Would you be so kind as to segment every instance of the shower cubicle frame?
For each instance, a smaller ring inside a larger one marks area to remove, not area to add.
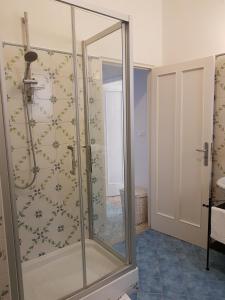
[[[122,36],[125,37],[125,26],[122,22],[118,22],[113,25],[100,32],[86,40],[82,41],[82,49],[83,71],[84,96],[85,118],[86,122],[85,126],[86,152],[86,162],[87,166],[91,165],[91,145],[89,133],[89,96],[88,66],[88,52],[87,47],[92,44],[102,39],[119,30],[121,30]],[[89,237],[94,240],[105,248],[114,255],[116,256],[125,263],[129,264],[130,259],[129,254],[129,225],[127,221],[125,224],[125,257],[124,257],[118,253],[112,248],[94,234],[93,222],[93,218],[92,211],[93,213],[92,198],[92,171],[92,167],[88,167],[87,172],[88,180],[89,218]],[[126,87],[124,83],[126,82],[126,71],[123,64],[123,61],[119,61],[118,63],[122,63],[123,69],[123,78],[122,76],[124,98],[126,98]],[[126,57],[125,49],[126,49],[125,39],[122,38],[122,58]],[[125,220],[127,220],[127,214],[128,206],[127,197],[125,197],[125,204],[124,202],[125,209]],[[126,139],[124,139],[123,146],[126,153]],[[126,115],[124,121],[124,128],[126,128]],[[123,107],[124,111],[126,111],[126,107]]]
[[[126,246],[127,254],[126,265],[120,270],[105,276],[92,284],[87,285],[86,278],[85,245],[84,234],[81,236],[82,244],[83,278],[83,288],[64,298],[73,300],[78,299],[87,295],[118,279],[123,275],[136,269],[135,252],[135,243],[134,239],[135,233],[134,196],[134,177],[133,154],[133,125],[134,121],[133,110],[133,71],[132,48],[132,33],[131,35],[132,20],[130,16],[99,8],[88,3],[83,0],[54,0],[71,6],[72,31],[73,47],[73,60],[76,61],[76,47],[74,13],[74,8],[78,8],[112,18],[119,21],[119,22],[89,39],[83,42],[83,49],[85,55],[87,45],[121,28],[122,32],[123,62],[123,85],[124,103],[124,121],[125,129],[124,144],[125,148],[124,150],[125,188],[126,194],[125,198],[126,216]],[[10,146],[9,129],[7,125],[7,118],[6,89],[4,83],[4,74],[2,63],[2,53],[0,53],[0,103],[0,135],[2,139],[0,147],[0,175],[2,191],[6,238],[10,282],[11,296],[12,300],[24,300],[22,274],[20,259],[19,238],[17,224],[17,217],[14,188],[12,181],[13,176],[12,167],[12,160],[10,154]],[[81,204],[81,228],[83,225],[83,213]],[[90,235],[93,239],[93,231],[90,223]],[[74,63],[74,74],[76,80],[76,67]],[[87,78],[87,72],[84,76],[84,83]],[[88,93],[85,96],[87,102]]]

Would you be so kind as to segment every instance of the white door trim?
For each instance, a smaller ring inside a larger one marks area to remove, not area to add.
[[[151,117],[150,113],[151,109],[151,82],[152,66],[148,65],[138,64],[138,63],[134,65],[134,69],[138,70],[147,70],[148,72],[147,85],[147,93],[146,97],[147,105],[147,128],[146,132],[147,144],[148,150],[147,148],[148,154],[148,161],[146,162],[148,166],[148,181],[149,183],[147,189],[147,196],[148,216],[148,225],[150,228],[151,224],[151,200],[150,185],[151,165],[150,161],[151,143],[151,129],[150,131],[151,125]],[[135,82],[134,85],[135,87]]]

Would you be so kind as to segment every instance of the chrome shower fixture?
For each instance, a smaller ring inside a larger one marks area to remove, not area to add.
[[[37,176],[37,172],[38,168],[37,167],[36,158],[33,140],[31,125],[31,121],[29,113],[28,103],[32,103],[34,92],[35,85],[39,84],[38,83],[34,78],[31,78],[31,63],[37,60],[38,56],[38,54],[34,51],[30,49],[29,35],[28,24],[28,16],[27,12],[24,12],[24,17],[22,18],[22,22],[24,26],[24,31],[26,39],[26,51],[24,55],[24,59],[26,63],[24,76],[23,81],[23,86],[22,93],[25,112],[28,129],[29,139],[30,145],[30,149],[32,156],[33,161],[32,174],[33,172],[31,181],[22,186],[15,184],[16,187],[20,189],[26,189],[33,185],[35,181]]]
[[[28,16],[27,12],[24,12],[24,17],[22,18],[22,22],[24,26],[24,30],[26,42],[26,51],[24,55],[24,58],[26,63],[26,67],[23,81],[24,85],[23,92],[27,95],[26,99],[28,103],[32,102],[35,84],[36,86],[38,82],[35,79],[31,78],[31,63],[32,63],[38,59],[38,55],[35,51],[31,50],[30,45],[29,35],[28,22]]]
[[[24,26],[24,30],[26,42],[26,51],[24,57],[25,61],[29,64],[37,60],[38,56],[38,55],[35,51],[31,50],[30,45],[29,35],[28,24],[28,13],[26,12],[24,12],[24,18],[23,16],[22,21]]]
[[[26,95],[26,99],[23,99],[30,103],[32,103],[35,85],[39,84],[38,83],[34,78],[31,78],[31,63],[37,60],[38,56],[36,52],[30,49],[29,37],[28,26],[28,17],[26,11],[22,20],[22,21],[24,25],[24,29],[25,33],[27,46],[26,47],[26,51],[24,55],[24,60],[25,58],[26,65],[23,82],[24,86],[23,87],[23,94]]]
[[[29,49],[28,49],[25,54],[24,57],[24,58],[27,63],[31,63],[37,60],[38,56],[36,52]]]

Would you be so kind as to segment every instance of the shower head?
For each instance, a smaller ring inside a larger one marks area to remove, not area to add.
[[[24,79],[28,79],[30,75],[29,76],[30,71],[30,67],[32,62],[36,61],[38,57],[38,54],[36,52],[29,49],[29,51],[28,49],[24,55],[24,58],[26,62],[26,68],[25,72]]]
[[[29,50],[25,53],[24,57],[25,61],[30,64],[31,63],[37,60],[38,56],[36,52],[31,50]]]

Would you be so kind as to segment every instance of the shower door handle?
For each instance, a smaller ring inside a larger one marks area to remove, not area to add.
[[[84,146],[81,147],[85,149],[86,149],[86,154],[88,158],[87,161],[87,168],[90,172],[91,174],[92,172],[92,153],[91,146],[89,145],[86,146],[85,144]]]
[[[204,149],[196,149],[197,152],[201,152],[204,153],[204,166],[208,166],[209,150],[209,145],[206,141],[204,144]]]
[[[70,145],[66,147],[68,148],[67,149],[71,151],[72,163],[70,174],[75,175],[75,166],[76,168],[75,159],[75,154],[74,147]]]
[[[91,146],[88,146],[89,154],[89,167],[91,174],[92,172],[92,151]]]

